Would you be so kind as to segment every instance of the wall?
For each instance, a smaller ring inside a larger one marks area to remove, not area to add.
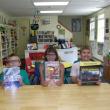
[[[58,25],[61,26],[59,27],[61,28],[57,30],[59,31],[60,29],[63,30],[64,30],[65,34],[64,33],[64,38],[66,41],[70,41],[73,37],[73,33],[71,32],[69,32],[71,31],[66,28],[65,29],[65,25],[64,27],[63,25],[59,23]],[[58,36],[59,40],[61,35],[62,36],[59,32],[58,33],[59,38]]]
[[[85,31],[85,21],[84,20],[85,18],[81,16],[59,16],[58,19],[58,21],[62,24],[72,32],[72,19],[75,18],[80,18],[81,20],[81,31],[79,32],[73,32],[73,43],[78,46],[81,46],[86,45],[85,34],[84,35]]]
[[[88,15],[88,19],[92,17],[96,17],[96,21],[97,20],[97,16],[103,13],[104,13],[105,17],[105,19],[108,18],[109,20],[109,25],[108,23],[109,27],[109,33],[105,33],[105,37],[104,41],[103,48],[100,49],[104,49],[101,51],[103,51],[103,55],[99,55],[98,52],[99,48],[98,47],[98,42],[97,44],[96,40],[92,42],[88,41],[88,42],[92,44],[92,46],[93,56],[97,58],[98,59],[102,60],[103,62],[103,57],[107,54],[110,49],[110,6],[107,7],[95,13],[90,15],[89,17]]]
[[[29,18],[25,17],[19,17],[21,18],[17,17],[19,18],[15,18],[17,23],[18,37],[18,45],[17,54],[20,58],[24,58],[24,52],[27,47],[27,45],[29,38]]]

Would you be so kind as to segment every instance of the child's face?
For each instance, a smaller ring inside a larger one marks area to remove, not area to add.
[[[91,51],[88,49],[84,49],[83,51],[82,49],[81,56],[81,60],[88,61],[91,59],[92,55]]]
[[[9,58],[8,62],[8,66],[11,67],[17,66],[18,67],[21,65],[19,57],[15,56],[13,56]]]
[[[47,61],[55,61],[56,57],[56,54],[53,52],[47,53],[47,54],[46,58],[47,56]]]

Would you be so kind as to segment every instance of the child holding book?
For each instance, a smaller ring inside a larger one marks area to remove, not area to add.
[[[39,67],[40,73],[41,83],[43,86],[47,86],[51,85],[52,87],[52,85],[61,86],[64,82],[64,68],[63,63],[62,65],[59,61],[58,54],[56,50],[53,46],[50,45],[45,52],[45,57],[44,55],[45,59],[44,57],[44,63],[40,64],[40,69]],[[54,80],[57,79],[56,81]]]
[[[80,58],[76,61],[74,63],[72,67],[70,75],[72,79],[72,81],[79,84],[80,85],[82,85],[82,83],[80,79],[79,80],[80,68],[80,61],[92,61],[92,53],[90,47],[87,46],[83,47],[80,51]],[[98,81],[97,84],[100,84],[100,81]]]
[[[21,61],[20,63],[20,58],[17,56],[13,54],[11,55],[7,58],[7,61],[6,68],[4,68],[4,71],[7,71],[8,69],[9,68],[16,69],[14,70],[18,72],[18,70],[20,74],[18,74],[20,85],[25,85],[23,84],[27,85],[31,84],[30,83],[27,72],[25,70],[21,69],[20,70]],[[14,75],[15,77],[17,76],[15,75]],[[5,78],[1,79],[4,80],[4,79]],[[3,76],[4,78],[4,73]],[[13,71],[13,70],[12,69],[12,71]]]

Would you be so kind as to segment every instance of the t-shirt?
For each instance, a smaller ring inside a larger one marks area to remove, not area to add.
[[[26,71],[26,70],[21,69],[20,72],[20,74],[22,78],[23,82],[25,85],[29,85],[30,83],[30,79],[29,81],[28,75]]]

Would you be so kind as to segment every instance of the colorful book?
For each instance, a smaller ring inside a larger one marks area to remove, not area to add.
[[[80,73],[79,78],[83,84],[94,84],[98,82],[100,80],[101,76],[101,63],[96,61],[95,63],[95,61],[91,61],[87,63],[87,62],[82,61],[80,64]]]
[[[4,80],[3,83],[5,89],[9,89],[18,88],[22,85],[20,85],[20,80],[22,80],[20,73],[20,68],[18,67],[12,67],[10,68],[4,68],[3,71],[4,76],[3,79]]]
[[[60,66],[59,61],[47,61],[49,62],[45,62],[45,80],[49,82],[49,85],[56,85],[56,82],[60,80]]]

